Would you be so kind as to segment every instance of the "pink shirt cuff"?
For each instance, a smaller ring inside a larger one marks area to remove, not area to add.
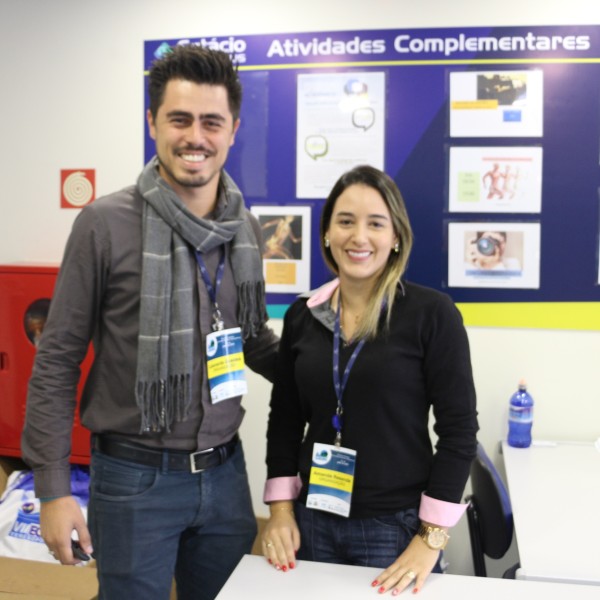
[[[422,493],[419,515],[419,518],[423,521],[443,527],[454,527],[467,509],[468,504],[463,504],[447,502],[432,498]]]
[[[277,501],[290,500],[295,500],[299,495],[302,484],[300,479],[297,475],[292,477],[278,477],[267,480],[264,491],[263,500],[266,503]]]

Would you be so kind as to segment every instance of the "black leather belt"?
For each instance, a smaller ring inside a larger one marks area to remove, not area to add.
[[[221,465],[232,455],[239,441],[237,433],[230,441],[222,445],[191,453],[184,451],[152,448],[106,435],[93,435],[92,440],[92,445],[94,449],[108,456],[162,469],[164,465],[168,471],[184,471],[196,473]]]

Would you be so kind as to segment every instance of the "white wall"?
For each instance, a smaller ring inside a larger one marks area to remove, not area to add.
[[[473,0],[303,0],[297,3],[271,0],[228,0],[220,3],[203,0],[52,0],[0,0],[0,123],[0,263],[26,262],[58,262],[76,210],[59,210],[59,172],[61,168],[96,168],[98,194],[104,194],[134,182],[143,164],[142,72],[144,40],[203,36],[337,30],[506,25],[600,24],[600,4],[595,0],[526,0],[487,1]],[[592,440],[600,436],[600,389],[597,366],[600,349],[600,332],[543,331],[469,328],[480,415],[480,439],[501,467],[496,451],[497,441],[505,435],[507,404],[519,378],[526,377],[536,402],[535,436],[540,438]],[[251,374],[251,392],[244,402],[249,412],[242,429],[257,514],[267,514],[260,500],[264,476],[264,435],[270,386]],[[452,573],[472,573],[465,520],[455,530],[447,555]],[[498,574],[514,560],[514,552],[491,571]]]

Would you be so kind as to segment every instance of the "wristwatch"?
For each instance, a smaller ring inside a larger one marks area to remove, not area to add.
[[[445,548],[450,537],[442,528],[425,525],[422,522],[417,533],[421,537],[428,547],[434,550],[442,550]]]

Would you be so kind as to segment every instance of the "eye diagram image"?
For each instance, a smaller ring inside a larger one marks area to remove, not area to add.
[[[540,270],[540,224],[508,222],[500,223],[481,222],[477,223],[450,223],[448,227],[448,287],[517,288],[539,288]]]
[[[507,231],[479,231],[474,233],[470,232],[465,233],[466,243],[465,257],[467,266],[467,273],[479,270],[484,271],[508,271],[513,275],[521,275],[522,247],[522,232],[511,232],[512,256],[507,251]]]

